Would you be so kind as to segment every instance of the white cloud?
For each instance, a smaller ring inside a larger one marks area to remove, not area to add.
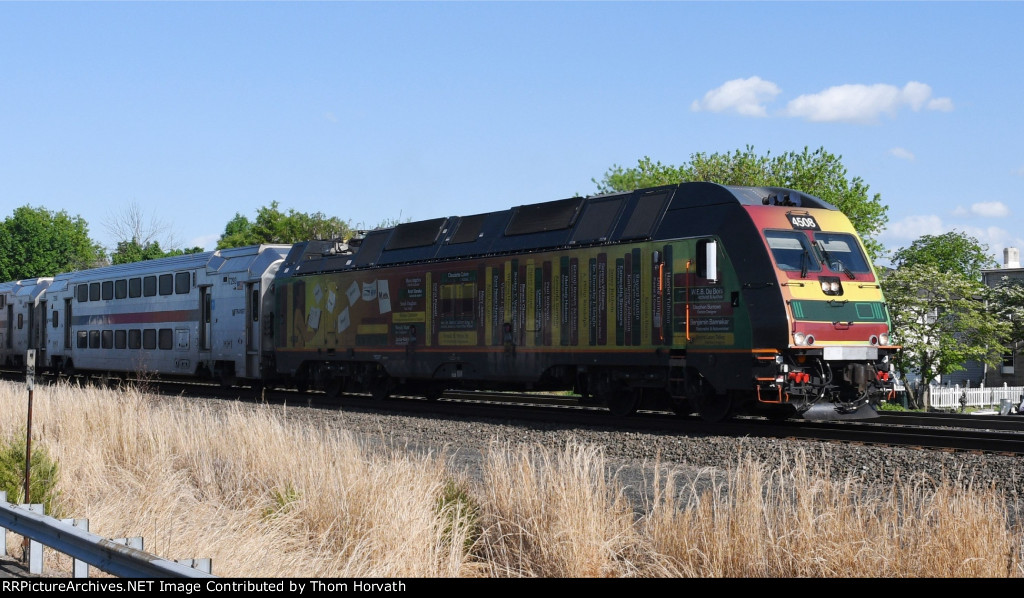
[[[911,152],[901,147],[895,147],[889,150],[889,154],[895,157],[911,161],[915,160],[915,155]]]
[[[790,101],[783,113],[788,116],[799,117],[814,122],[843,122],[866,123],[876,122],[882,113],[894,116],[901,107],[908,106],[916,112],[925,106],[935,110],[952,110],[952,101],[948,98],[931,99],[932,90],[930,86],[917,82],[909,82],[902,89],[892,85],[884,84],[865,85],[859,84],[849,84],[831,87],[819,93],[802,95]]]
[[[782,90],[774,83],[755,76],[745,79],[735,79],[707,92],[702,100],[695,100],[691,105],[692,111],[699,111],[724,112],[733,111],[745,116],[765,117],[768,113],[764,104],[774,99]]]
[[[886,244],[894,247],[903,246],[924,235],[933,235],[942,234],[946,228],[938,215],[914,215],[895,222],[890,222],[884,233],[880,236]]]
[[[1003,248],[1008,247],[1024,248],[1024,239],[996,226],[981,227],[945,224],[938,215],[915,215],[890,223],[886,230],[879,236],[879,240],[890,250],[908,246],[915,240],[924,235],[939,235],[952,231],[960,232],[968,235],[989,246],[989,255],[1001,263]],[[986,210],[978,207],[986,204],[974,204],[970,210],[971,214]],[[954,215],[965,215],[968,211],[961,208],[955,211]],[[1001,205],[999,202],[990,202]]]
[[[926,109],[938,111],[949,112],[953,110],[953,103],[951,99],[943,97],[945,98],[936,98],[929,101]]]
[[[1010,215],[1010,210],[1003,202],[994,201],[992,202],[980,202],[971,205],[970,212],[975,215],[988,218],[1002,218]]]

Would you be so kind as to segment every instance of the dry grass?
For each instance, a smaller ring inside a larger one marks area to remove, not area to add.
[[[218,407],[187,400],[157,401],[139,392],[53,387],[37,389],[32,431],[61,465],[61,510],[90,520],[91,531],[110,537],[144,536],[147,551],[169,558],[212,558],[217,575],[236,577],[342,577],[455,576],[463,573],[465,525],[450,525],[452,517],[440,512],[439,498],[447,478],[443,460],[433,456],[416,457],[363,450],[350,434],[326,432],[286,421],[269,408]],[[24,427],[24,394],[14,384],[0,386],[0,413],[11,414],[0,421],[0,436],[9,437]]]
[[[786,467],[773,471],[746,458],[723,481],[711,482],[711,490],[698,490],[699,479],[692,482],[684,505],[676,492],[665,490],[677,487],[673,474],[660,483],[644,527],[656,551],[669,557],[678,573],[685,576],[765,577],[1015,577],[1024,575],[1021,530],[1010,530],[1005,499],[993,490],[965,489],[962,484],[918,478],[902,482],[885,491],[867,489],[850,480],[842,484],[831,482],[823,472],[814,473],[803,453],[797,453]]]
[[[369,448],[351,434],[283,417],[278,409],[153,398],[137,390],[109,390],[37,386],[33,433],[61,465],[59,508],[66,514],[90,518],[92,531],[108,537],[145,536],[147,551],[169,558],[212,557],[216,574],[230,577],[680,576],[711,577],[1024,577],[1024,534],[1008,524],[1004,499],[994,491],[911,477],[886,492],[869,491],[851,480],[840,485],[809,465],[799,452],[782,471],[745,459],[733,472],[706,472],[691,480],[657,468],[648,502],[640,517],[598,448],[572,445],[560,448],[493,446],[485,458],[481,482],[473,483],[448,470],[442,456]],[[25,395],[22,385],[0,382],[0,439],[23,433]]]

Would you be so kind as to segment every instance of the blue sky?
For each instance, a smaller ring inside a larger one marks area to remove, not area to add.
[[[642,156],[678,165],[697,152],[729,152],[751,145],[759,153],[818,148],[841,155],[850,177],[860,176],[889,207],[890,222],[882,240],[890,249],[906,245],[922,234],[961,230],[984,241],[1001,262],[1003,246],[1024,246],[1024,2],[746,2],[574,2],[0,3],[0,217],[25,204],[82,215],[96,240],[112,245],[104,223],[133,203],[168,226],[180,245],[211,247],[236,211],[252,218],[258,208],[277,200],[283,209],[325,213],[371,227],[385,219],[420,219],[479,212],[595,192],[593,181],[613,165],[633,166]]]

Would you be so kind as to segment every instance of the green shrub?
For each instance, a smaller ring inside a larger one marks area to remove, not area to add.
[[[470,494],[464,483],[447,480],[437,504],[438,512],[446,517],[444,534],[450,538],[456,526],[463,527],[467,530],[463,548],[468,553],[479,538],[482,532],[480,521],[481,506]]]
[[[31,461],[30,500],[24,500],[24,487],[26,444],[24,436],[0,442],[0,490],[7,491],[7,501],[13,503],[43,503],[46,514],[56,517],[61,515],[54,512],[54,501],[60,495],[57,486],[59,468],[57,462],[51,459],[45,447],[33,446]]]

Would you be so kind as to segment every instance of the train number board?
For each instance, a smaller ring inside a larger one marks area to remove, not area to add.
[[[813,216],[805,213],[801,214],[797,213],[788,213],[787,216],[793,228],[803,230],[820,230],[820,228]]]

